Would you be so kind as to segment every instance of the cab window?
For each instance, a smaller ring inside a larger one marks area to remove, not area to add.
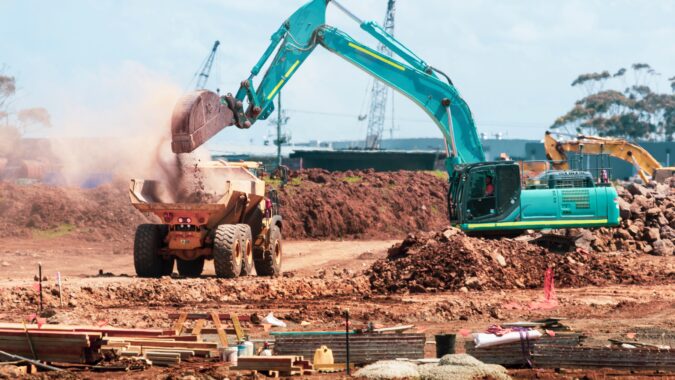
[[[491,169],[489,170],[483,170],[472,172],[470,175],[469,194],[467,204],[467,218],[471,219],[482,218],[496,213],[496,196],[495,171]]]

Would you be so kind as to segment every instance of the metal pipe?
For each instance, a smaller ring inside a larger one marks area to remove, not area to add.
[[[332,3],[339,9],[359,24],[363,24],[365,22],[359,18],[336,0],[331,0]]]
[[[455,141],[454,128],[451,113],[450,105],[449,104],[446,108],[447,113],[448,117],[448,127],[449,131],[452,150],[452,157],[456,157],[457,155],[457,150]]]
[[[14,361],[26,362],[36,366],[38,368],[48,371],[64,371],[60,368],[54,367],[43,363],[39,361],[12,354],[4,351],[0,351],[0,359],[4,357]],[[1,363],[7,360],[0,360]]]
[[[41,312],[43,308],[43,299],[42,280],[42,267],[41,263],[38,263],[38,267],[39,285],[39,311]]]
[[[349,309],[346,309],[345,312],[345,327],[346,349],[346,372],[347,376],[350,376],[350,350],[349,337],[350,333],[349,318]]]

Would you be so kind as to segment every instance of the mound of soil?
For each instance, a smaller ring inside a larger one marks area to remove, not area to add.
[[[36,184],[30,185],[20,185],[9,182],[0,182],[0,237],[55,237],[67,234],[88,241],[129,241],[133,239],[135,229],[138,224],[147,222],[146,218],[131,206],[125,186],[120,184],[102,186],[92,189],[68,188]]]
[[[510,239],[490,240],[468,237],[457,229],[447,229],[442,232],[410,235],[402,242],[390,248],[387,258],[376,261],[367,273],[373,290],[380,292],[430,292],[444,290],[474,290],[529,288],[541,287],[547,268],[553,268],[556,286],[567,287],[618,284],[642,284],[675,280],[675,273],[672,268],[660,268],[636,260],[637,255],[625,254],[605,255],[587,252],[581,249],[565,254],[552,253],[545,249],[527,242]]]
[[[284,220],[284,237],[297,239],[318,238],[330,239],[345,238],[387,238],[404,236],[408,231],[428,231],[437,230],[448,225],[446,196],[447,190],[447,179],[427,172],[400,171],[396,172],[376,172],[372,170],[336,172],[330,172],[319,169],[306,169],[294,173],[284,188],[278,190],[282,216]]]

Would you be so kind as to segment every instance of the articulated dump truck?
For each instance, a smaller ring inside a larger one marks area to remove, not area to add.
[[[175,261],[179,274],[188,277],[196,277],[202,274],[205,260],[214,260],[215,276],[223,278],[252,275],[254,270],[260,276],[277,276],[281,273],[282,247],[281,236],[282,218],[278,213],[279,209],[275,190],[265,194],[265,182],[256,176],[260,167],[258,163],[248,162],[232,163],[221,161],[215,161],[198,165],[186,170],[194,170],[201,179],[199,192],[177,200],[174,193],[169,191],[168,184],[153,180],[131,179],[129,195],[133,206],[142,212],[154,214],[161,220],[161,224],[142,224],[137,227],[134,243],[134,264],[137,275],[141,277],[158,277],[172,274]]]

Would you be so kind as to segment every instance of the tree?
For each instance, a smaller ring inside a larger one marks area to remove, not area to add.
[[[638,139],[663,140],[672,141],[675,135],[675,94],[667,94],[655,93],[648,85],[649,80],[661,75],[648,64],[644,63],[636,63],[631,65],[634,85],[621,90],[612,89],[602,90],[603,86],[610,81],[620,81],[621,85],[625,86],[628,69],[622,68],[612,75],[607,71],[596,73],[581,74],[572,82],[572,86],[583,86],[586,90],[586,96],[576,102],[574,107],[564,115],[555,120],[551,128],[556,129],[573,127],[577,133],[592,135]],[[671,86],[672,92],[675,93],[675,76],[669,79]]]
[[[38,107],[22,109],[16,112],[13,111],[10,106],[12,98],[16,95],[17,90],[15,77],[5,74],[5,65],[0,68],[0,119],[3,130],[2,136],[13,135],[11,136],[24,134],[30,129],[36,127],[51,127],[51,118],[49,112],[44,108]]]

